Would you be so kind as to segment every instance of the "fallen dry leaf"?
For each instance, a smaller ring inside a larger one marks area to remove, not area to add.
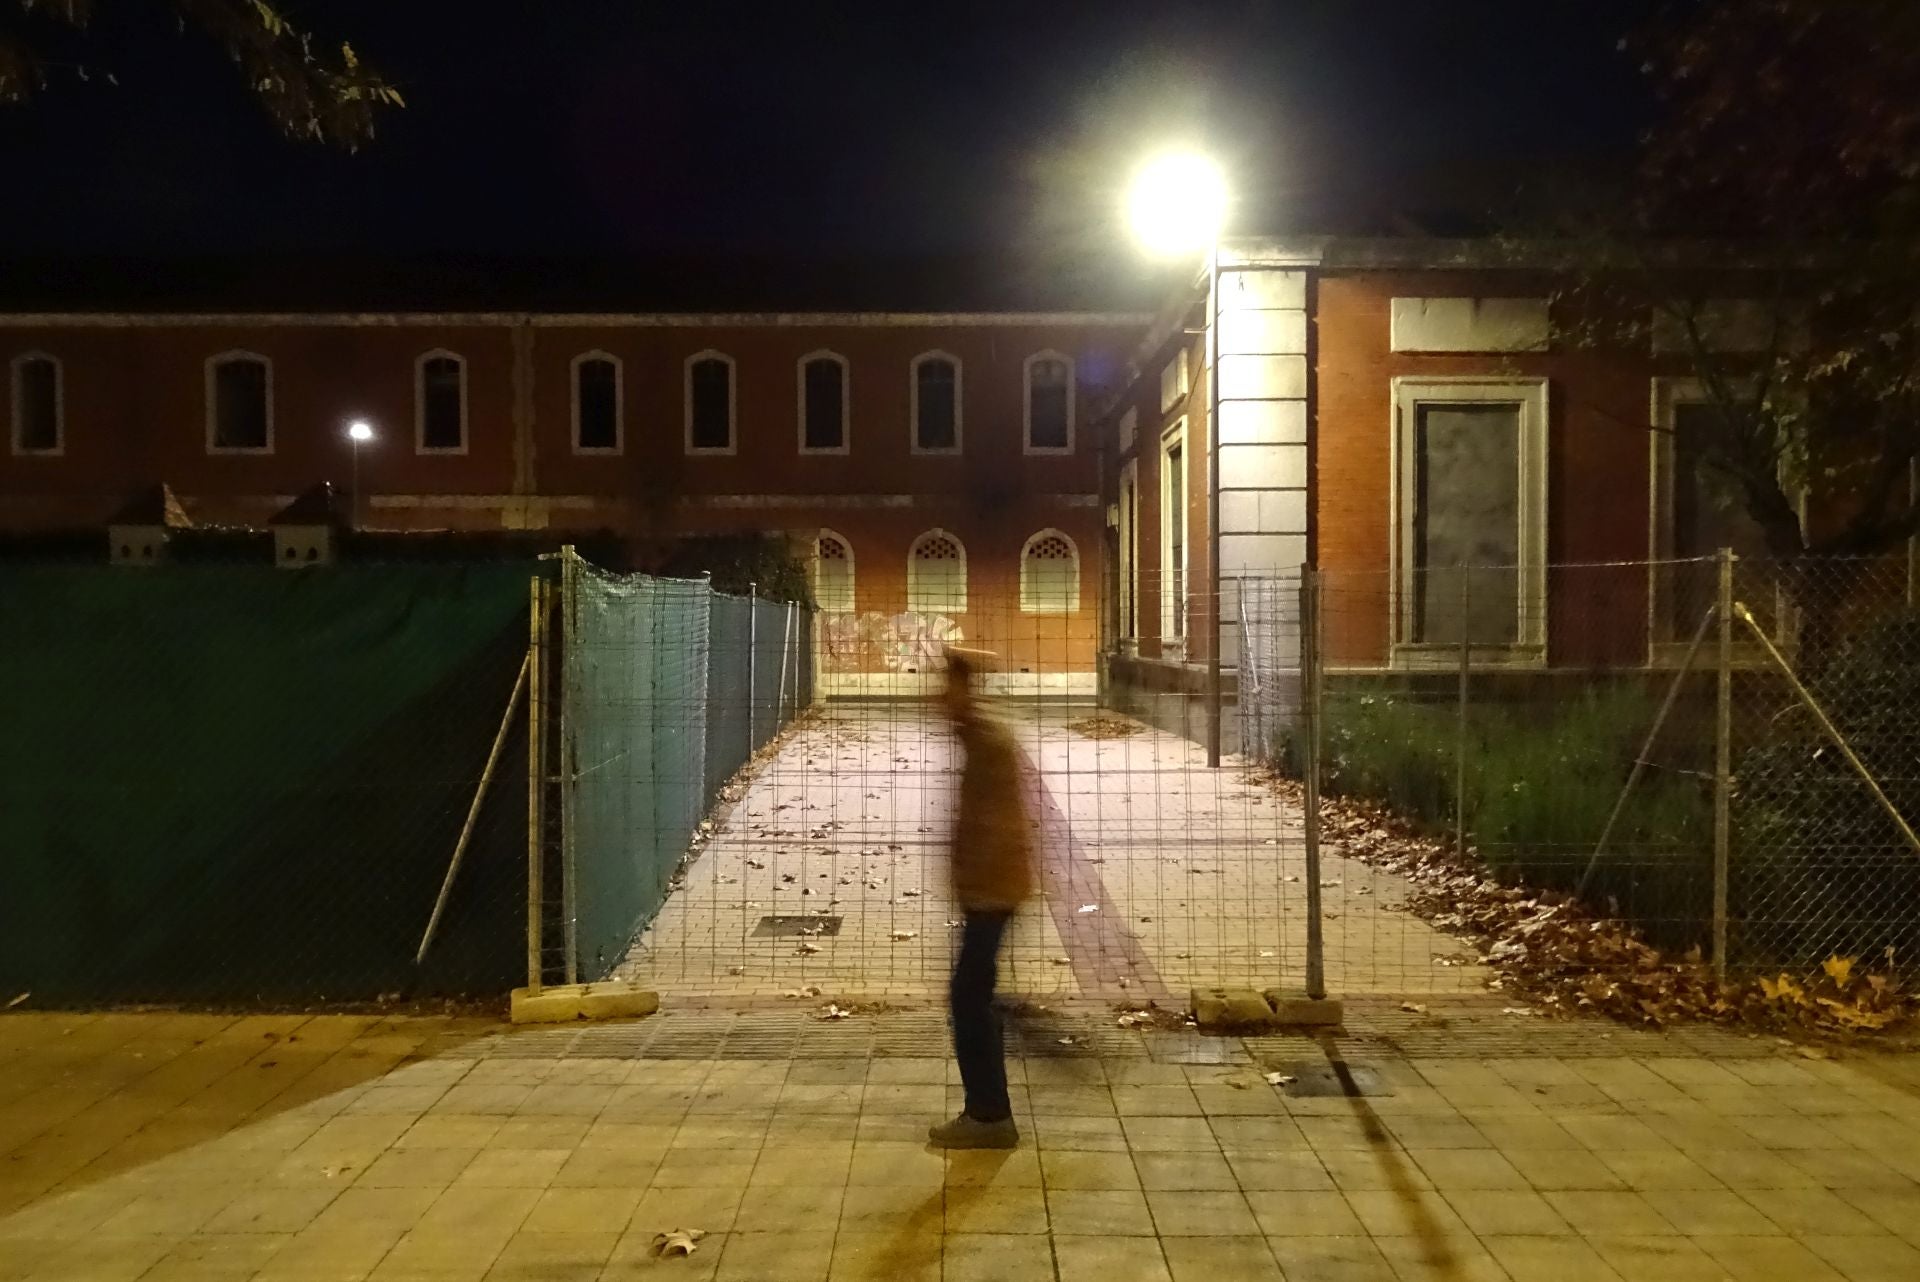
[[[1296,1077],[1276,1071],[1272,1071],[1264,1074],[1265,1079],[1269,1085],[1277,1087],[1288,1085],[1297,1081]]]
[[[1427,1013],[1427,1006],[1423,1004],[1407,1001],[1400,1004],[1400,1010],[1410,1013],[1421,1014]]]
[[[691,1256],[698,1248],[698,1243],[708,1234],[703,1229],[679,1229],[657,1234],[653,1241],[654,1254],[659,1257],[680,1256]]]

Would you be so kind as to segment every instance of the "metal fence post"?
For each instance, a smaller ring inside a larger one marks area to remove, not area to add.
[[[747,746],[746,757],[750,759],[756,749],[755,724],[757,672],[757,600],[756,596],[757,582],[750,582],[748,586],[748,681],[746,726],[747,730]]]
[[[545,645],[547,585],[538,575],[531,581],[530,596],[528,753],[528,780],[527,989],[536,994],[542,989],[543,813],[545,771],[544,726]]]
[[[1306,995],[1312,1000],[1326,998],[1320,883],[1320,843],[1321,695],[1320,580],[1312,566],[1301,567],[1300,638],[1305,756],[1303,775],[1305,874],[1307,902]]]
[[[775,715],[776,731],[786,723],[787,665],[793,638],[794,604],[789,600],[784,616],[784,627],[778,696],[776,702]]]
[[[1712,913],[1712,948],[1715,977],[1725,979],[1727,965],[1731,820],[1731,744],[1733,593],[1734,554],[1731,548],[1721,548],[1718,555],[1718,637],[1714,795],[1714,827]]]
[[[569,733],[569,715],[573,692],[570,678],[577,635],[577,557],[571,544],[561,547],[560,617],[560,678],[557,688],[557,723],[560,760],[558,770],[565,975],[567,984],[578,983],[578,925],[576,871],[572,818],[576,755]]]
[[[1461,574],[1459,625],[1460,629],[1456,750],[1455,844],[1457,857],[1464,859],[1466,847],[1466,818],[1465,813],[1468,740],[1468,710],[1470,683],[1470,599],[1469,592],[1470,574],[1463,566]]]

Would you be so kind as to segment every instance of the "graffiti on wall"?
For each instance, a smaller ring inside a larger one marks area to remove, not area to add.
[[[825,671],[847,673],[929,671],[946,646],[964,642],[961,626],[945,614],[905,611],[892,615],[872,612],[828,614],[823,621]]]

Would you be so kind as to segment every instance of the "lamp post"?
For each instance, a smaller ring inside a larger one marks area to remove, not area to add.
[[[350,443],[352,463],[351,467],[352,511],[353,526],[356,531],[361,528],[361,495],[359,475],[359,459],[361,446],[374,440],[375,435],[371,425],[366,419],[355,419],[349,423],[346,433]]]
[[[1208,498],[1208,616],[1212,630],[1208,659],[1208,766],[1218,768],[1221,760],[1222,720],[1222,642],[1220,545],[1219,364],[1219,242],[1227,204],[1225,176],[1214,162],[1195,152],[1170,152],[1154,157],[1136,171],[1129,195],[1129,219],[1135,239],[1149,255],[1186,258],[1204,251],[1206,278],[1207,476]]]

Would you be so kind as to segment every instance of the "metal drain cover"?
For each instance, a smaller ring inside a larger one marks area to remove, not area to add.
[[[795,914],[762,916],[752,934],[756,937],[805,936],[836,937],[840,934],[843,918],[838,915]]]
[[[1342,1062],[1336,1064],[1319,1061],[1275,1066],[1293,1080],[1282,1085],[1283,1093],[1293,1097],[1368,1097],[1389,1096],[1394,1093],[1381,1079],[1376,1070],[1364,1066]]]

